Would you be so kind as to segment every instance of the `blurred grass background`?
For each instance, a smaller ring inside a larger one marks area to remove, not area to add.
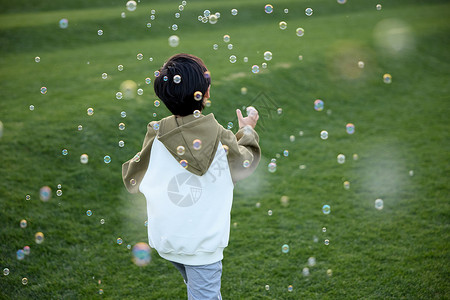
[[[446,299],[449,292],[449,121],[449,3],[445,1],[350,1],[342,5],[334,1],[275,1],[273,14],[265,14],[263,1],[188,1],[183,11],[178,10],[181,1],[140,1],[135,12],[126,11],[125,1],[19,1],[1,1],[0,28],[0,121],[4,124],[0,145],[2,167],[0,171],[0,269],[9,268],[10,275],[0,277],[0,296],[5,299],[181,299],[186,297],[185,287],[177,271],[153,251],[151,264],[142,268],[133,264],[128,246],[147,240],[144,197],[127,194],[121,180],[121,164],[140,150],[147,123],[169,115],[164,106],[154,107],[154,89],[144,81],[171,55],[182,51],[202,57],[212,74],[211,105],[204,113],[213,113],[222,125],[235,121],[234,110],[253,103],[261,111],[260,135],[263,160],[253,176],[235,186],[230,245],[225,251],[222,291],[224,299],[342,299],[365,298]],[[144,92],[131,100],[116,100],[115,95],[124,80],[133,79]],[[205,9],[222,14],[217,24],[203,24],[196,19]],[[47,203],[39,200],[39,188],[46,185],[52,188],[53,197]],[[22,261],[16,260],[16,250],[29,244],[32,253]],[[261,67],[265,50],[274,54],[266,70]],[[167,40],[171,34],[180,36],[180,46],[171,48]],[[325,102],[324,112],[314,111],[312,102],[319,98]],[[44,244],[35,244],[33,235],[40,230],[45,234]],[[277,172],[269,174],[266,164],[277,157]],[[384,207],[380,212],[373,207],[376,198],[384,199]],[[344,129],[347,123],[355,124],[356,132],[349,136]],[[67,29],[60,29],[57,22],[64,17],[70,21]],[[83,166],[78,159],[83,152],[89,154],[89,163]],[[340,166],[335,160],[339,153],[346,154],[346,162]],[[382,83],[384,73],[392,74],[392,84]],[[231,35],[232,51],[222,39],[225,34]],[[325,204],[331,205],[331,213],[325,216],[320,209]],[[306,29],[301,39],[294,33],[297,26]],[[321,129],[330,132],[328,140],[320,140]],[[253,64],[260,65],[260,74],[251,74]],[[62,197],[55,196],[57,184],[62,184]],[[278,22],[287,21],[287,30],[279,30]],[[307,6],[315,11],[310,18],[304,14]],[[290,245],[289,253],[281,253],[282,244]],[[316,258],[316,266],[308,266],[308,257]],[[18,226],[21,219],[29,221],[26,229]],[[88,107],[95,108],[93,117],[85,114]],[[237,63],[229,63],[229,55],[237,55]],[[111,155],[111,164],[102,162],[105,155]],[[280,202],[282,195],[290,199],[286,206]],[[127,124],[124,132],[117,129],[120,122]],[[49,89],[46,95],[38,92],[43,85]],[[350,181],[350,190],[342,188],[345,180]],[[304,267],[309,267],[310,276],[301,274]],[[119,236],[125,241],[121,246],[115,242]],[[235,17],[229,12],[232,8],[239,9]],[[125,141],[125,148],[118,147],[118,140]],[[156,9],[155,20],[150,19],[152,9]],[[248,94],[241,94],[241,87],[247,87]],[[68,156],[61,155],[61,149],[68,149]],[[380,22],[390,26],[381,31]],[[364,68],[358,68],[358,61],[364,61]],[[117,71],[118,64],[125,66],[122,72]],[[104,71],[109,75],[105,81],[101,76]],[[177,32],[169,28],[177,23]],[[142,52],[144,60],[135,59]],[[20,283],[26,276],[28,285]],[[88,208],[94,213],[86,217]]]

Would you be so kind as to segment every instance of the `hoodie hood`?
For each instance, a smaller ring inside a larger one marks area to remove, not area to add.
[[[208,114],[207,116],[201,115],[197,118],[192,115],[181,117],[170,116],[161,120],[157,136],[158,140],[163,144],[176,160],[180,162],[184,160],[187,164],[186,169],[192,173],[200,176],[206,173],[214,158],[219,141],[220,133],[220,126],[215,119],[213,114]]]

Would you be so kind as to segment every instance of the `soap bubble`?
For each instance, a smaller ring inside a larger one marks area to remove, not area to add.
[[[323,226],[322,231],[324,234],[327,230],[327,228],[325,227],[324,228]]]
[[[151,15],[150,18],[151,20],[155,20],[155,15]]]
[[[40,62],[40,57],[38,56],[35,57],[35,62],[38,63]]]
[[[168,38],[168,40],[169,46],[173,47],[177,47],[179,44],[180,40],[178,36],[177,35],[173,35]]]
[[[124,141],[122,140],[121,139],[118,143],[119,147],[122,147],[120,148],[124,147]]]
[[[297,28],[296,30],[296,34],[297,36],[302,37],[304,34],[304,29],[302,28]]]
[[[316,265],[316,261],[315,257],[309,257],[308,260],[308,265],[311,266],[311,267]]]
[[[40,90],[41,94],[46,94],[47,93],[47,89],[44,85],[44,87],[41,87]]]
[[[231,50],[233,49],[233,44],[228,44],[227,47],[230,51]]]
[[[354,153],[356,154],[353,154],[353,160],[356,160],[354,161],[358,160],[359,157],[358,154]]]
[[[337,161],[340,165],[341,164],[345,163],[345,155],[343,154],[339,154],[337,157]]]
[[[309,268],[308,267],[304,267],[302,271],[303,276],[309,276],[310,275]]]
[[[272,210],[268,210],[268,216],[272,216],[273,213]]]
[[[152,24],[149,22],[146,24],[147,28],[151,28]]]
[[[27,285],[28,283],[28,279],[25,277],[21,279],[23,280],[21,281],[23,285]]]
[[[202,146],[202,141],[199,139],[195,139],[193,142],[193,149],[196,150],[200,150]]]
[[[322,100],[318,99],[317,98],[314,102],[314,109],[317,111],[322,111],[324,108],[324,102]]]
[[[211,101],[210,100],[206,100],[205,102],[205,106],[208,107],[212,106],[211,105]]]
[[[178,29],[178,25],[177,24],[173,24],[171,27],[173,31],[179,30]]]
[[[149,264],[151,260],[150,252],[150,248],[148,244],[146,243],[140,242],[133,246],[132,250],[133,258],[133,262],[138,266],[145,266]]]
[[[325,239],[324,241],[324,245],[328,246],[330,242],[329,239]]]
[[[104,225],[103,224],[105,223],[105,219],[100,219],[100,224]]]
[[[330,269],[327,270],[327,275],[330,276],[332,276],[332,270]]]
[[[289,13],[289,9],[287,8],[285,8],[284,11],[285,14],[288,14]]]
[[[267,67],[267,63],[265,62],[263,63],[261,64],[263,65],[261,65],[263,69],[266,69]]]
[[[281,21],[279,24],[279,28],[282,30],[285,30],[287,27],[287,23],[285,21]]]
[[[160,105],[160,101],[159,100],[155,100],[154,102],[154,106],[157,107],[161,106]]]
[[[87,210],[86,213],[86,215],[89,217],[93,215],[91,214],[93,214],[91,210]]]
[[[143,58],[143,54],[142,53],[138,53],[136,57],[138,60],[142,60]]]
[[[238,10],[236,9],[232,9],[231,12],[232,15],[235,16],[238,14]]]
[[[265,288],[268,292],[270,290],[270,286],[269,285],[265,285]]]
[[[123,123],[119,123],[118,128],[119,126],[119,130],[121,130],[121,131],[125,129],[125,124]]]
[[[392,81],[392,76],[389,74],[387,73],[383,75],[383,82],[387,84],[390,84]]]
[[[122,237],[121,239],[120,237],[116,239],[116,243],[119,245],[121,245],[123,242]]]
[[[118,71],[123,71],[123,67],[124,69],[123,65],[118,65],[117,69],[118,67]]]
[[[179,5],[178,9],[180,10],[178,11],[183,11],[184,10],[184,6],[183,5]]]
[[[271,14],[273,11],[273,6],[271,4],[267,4],[266,6],[265,4],[265,11],[267,14]]]
[[[288,253],[289,251],[289,245],[285,244],[282,246],[282,252],[284,253]]]
[[[16,253],[16,258],[19,260],[23,260],[25,258],[25,254],[23,250],[24,249],[19,249]]]
[[[104,35],[103,34],[103,29],[102,31],[101,29],[97,31],[97,34],[100,36]]]
[[[44,186],[40,188],[40,199],[45,202],[49,200],[51,196],[51,188],[47,186]]]
[[[268,170],[270,173],[274,173],[275,172],[277,168],[277,164],[273,162],[270,162],[268,165]]]
[[[210,10],[204,10],[203,14],[205,17],[209,17],[211,14]]]
[[[245,87],[242,87],[241,89],[241,93],[242,95],[246,95],[248,91],[249,90]]]
[[[37,232],[35,235],[35,242],[38,244],[42,244],[44,240],[44,234],[41,232]]]
[[[83,126],[82,125],[78,125],[77,129],[78,131],[82,131],[83,130]]]
[[[87,164],[88,162],[88,155],[86,154],[82,154],[80,157],[80,162],[83,164]]]
[[[208,19],[210,24],[216,24],[218,20],[217,16],[213,14],[214,15],[210,15]]]
[[[25,199],[27,200],[27,201],[31,199],[31,196],[30,195],[26,195]]]
[[[382,210],[384,206],[384,203],[382,199],[376,199],[375,202],[375,208],[378,210]]]
[[[293,287],[294,286],[290,285],[288,287],[288,292],[292,292],[293,291]]]
[[[35,107],[33,106],[35,105],[30,105],[29,107],[30,111],[33,111]]]
[[[295,140],[295,136],[293,135],[291,135],[289,139],[290,139],[291,142],[294,142]]]
[[[230,43],[230,36],[228,35],[224,35],[223,38],[224,42],[228,43],[229,41]]]
[[[289,151],[287,150],[285,150],[284,149],[283,154],[285,157],[289,156]]]
[[[246,168],[250,167],[251,164],[249,160],[244,160],[243,163],[243,167]]]
[[[177,147],[177,154],[180,155],[180,156],[185,154],[185,147],[180,145],[180,146]]]
[[[68,26],[68,19],[64,18],[60,20],[59,23],[59,27],[63,29],[66,29]]]
[[[126,7],[128,11],[135,11],[137,6],[137,5],[136,1],[132,0],[131,0],[126,3]]]
[[[365,63],[363,61],[358,61],[358,67],[362,69],[363,67],[364,69]]]
[[[140,88],[138,89],[137,90],[137,94],[139,95],[143,95],[143,90],[144,89]]]
[[[344,181],[343,186],[345,187],[343,188],[347,190],[350,189],[350,182],[348,181]]]
[[[266,61],[270,61],[272,58],[272,53],[270,51],[266,51],[265,53],[264,51],[264,58]]]
[[[126,13],[125,12],[121,12],[121,17],[124,18],[126,17]]]
[[[188,164],[187,160],[182,160],[179,162],[182,167],[186,169],[188,166]]]
[[[194,94],[194,99],[197,101],[199,101],[203,99],[203,95],[200,91],[196,91]]]
[[[133,186],[137,185],[135,184],[137,183],[135,179],[130,179],[130,184]]]
[[[324,130],[320,132],[320,135],[321,139],[326,140],[328,137],[328,132]]]
[[[313,9],[311,8],[306,8],[305,11],[305,13],[307,16],[311,16],[313,13]]]
[[[115,96],[116,96],[116,99],[120,100],[121,98],[122,100],[123,96],[122,92],[117,92]]]
[[[253,74],[259,73],[259,66],[257,65],[253,65],[252,68],[252,73],[255,73]]]
[[[323,213],[326,214],[330,214],[331,210],[331,209],[330,205],[323,205],[322,210]]]
[[[346,124],[346,132],[349,134],[353,134],[355,131],[355,125],[351,123],[347,123],[349,124]]]
[[[232,129],[234,125],[232,122],[228,122],[227,125],[227,129]]]
[[[193,113],[193,116],[196,118],[200,117],[201,113],[199,110],[195,110]]]
[[[151,78],[147,77],[145,80],[145,82],[146,84],[150,84],[151,82]]]
[[[105,155],[107,156],[104,156],[104,163],[109,164],[111,161],[111,157],[109,155]]]
[[[414,176],[414,170],[410,170],[409,172],[409,176]]]
[[[68,150],[67,149],[63,149],[62,151],[62,155],[66,156],[67,154],[68,156]]]
[[[181,81],[181,76],[180,75],[176,75],[173,77],[173,81],[175,84],[179,84]]]
[[[382,8],[382,5],[381,4],[378,4],[377,3],[376,8],[379,12]]]
[[[126,112],[124,111],[121,112],[121,117],[124,118],[127,116]]]
[[[88,108],[87,110],[87,114],[90,116],[92,116],[94,113],[94,109],[92,108]]]
[[[59,189],[56,191],[56,195],[59,197],[63,195],[61,194],[63,194],[61,189]]]
[[[4,276],[8,276],[10,272],[9,268],[4,268],[3,270],[3,274]]]
[[[337,3],[342,4],[344,4],[348,1],[346,0],[337,0]]]
[[[27,226],[27,221],[24,219],[20,221],[20,227],[22,228],[26,228]]]
[[[231,63],[235,63],[237,60],[236,56],[235,55],[231,55],[229,58],[229,60]]]
[[[102,79],[107,79],[108,76],[107,73],[102,73]]]

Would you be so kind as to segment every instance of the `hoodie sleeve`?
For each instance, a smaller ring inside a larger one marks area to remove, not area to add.
[[[141,151],[137,153],[134,157],[126,162],[122,166],[122,175],[123,181],[127,190],[131,193],[139,193],[139,186],[147,170],[149,163],[151,147],[156,136],[157,132],[153,129],[153,125],[158,122],[150,122],[147,127],[147,133],[145,137]]]
[[[247,177],[253,173],[260,161],[261,157],[261,153],[259,145],[259,136],[253,128],[249,126],[245,126],[238,131],[235,136],[230,130],[223,129],[220,140],[222,144],[228,151],[228,156],[227,154],[232,179],[234,183]]]

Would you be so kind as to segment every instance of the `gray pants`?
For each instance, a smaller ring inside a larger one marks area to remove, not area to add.
[[[188,300],[193,300],[222,299],[220,292],[222,269],[222,262],[220,261],[212,264],[195,266],[181,264],[170,261],[181,273],[187,286],[187,290]]]

